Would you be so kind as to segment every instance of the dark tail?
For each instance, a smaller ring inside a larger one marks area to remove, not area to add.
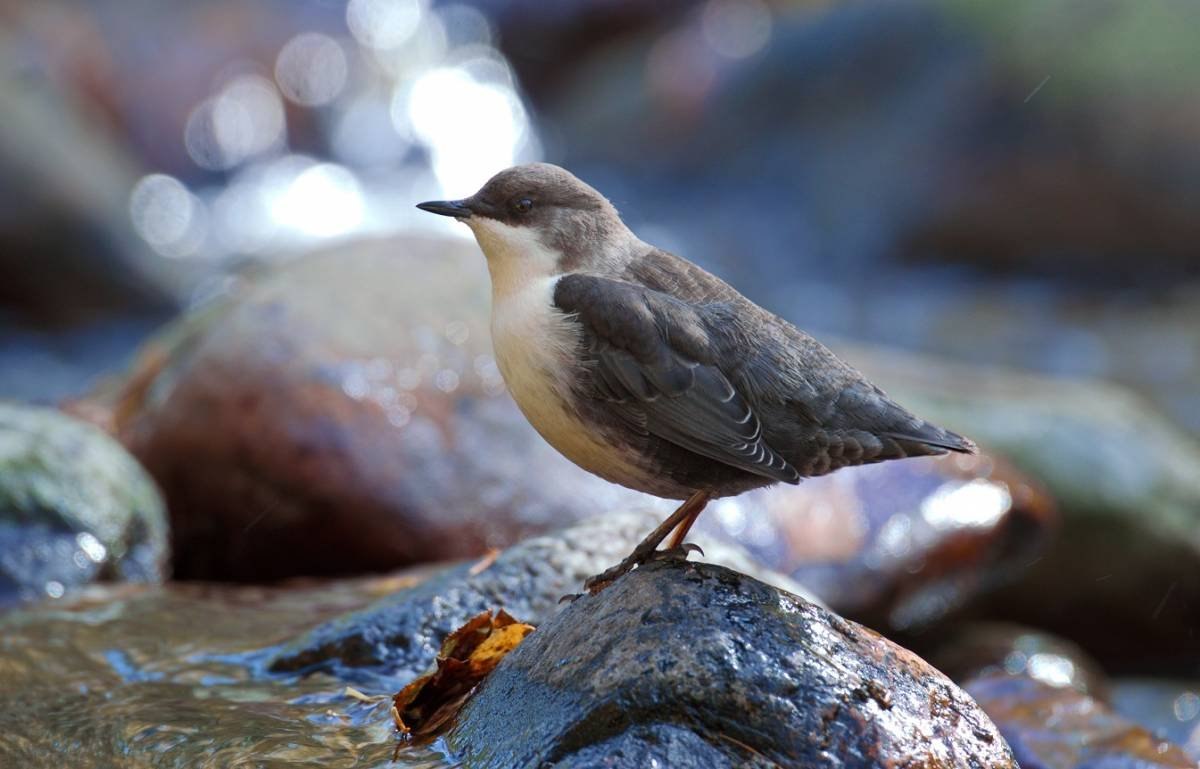
[[[902,432],[885,432],[881,437],[891,438],[899,444],[907,456],[918,456],[943,454],[949,451],[967,454],[977,453],[977,445],[966,437],[924,421],[914,429],[907,429]]]

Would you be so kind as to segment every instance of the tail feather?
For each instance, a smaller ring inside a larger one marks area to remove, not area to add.
[[[881,434],[898,442],[906,451],[907,455],[940,454],[948,451],[967,454],[977,453],[977,445],[966,437],[924,421],[915,429],[902,432],[888,432]]]

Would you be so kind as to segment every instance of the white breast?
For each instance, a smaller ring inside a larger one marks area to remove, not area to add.
[[[645,473],[624,451],[608,444],[570,408],[570,389],[578,362],[579,329],[576,323],[553,305],[553,293],[558,277],[541,279],[503,297],[494,297],[492,316],[492,333],[497,363],[512,396],[528,420],[544,439],[577,465],[612,482],[639,489],[647,488]]]
[[[606,442],[570,408],[571,388],[579,361],[580,328],[575,321],[562,313],[553,303],[554,288],[561,276],[557,274],[558,255],[548,250],[531,232],[493,221],[476,219],[468,221],[488,259],[492,283],[492,335],[497,364],[514,399],[532,426],[557,450],[579,466],[610,481],[645,491],[651,481],[632,456]]]

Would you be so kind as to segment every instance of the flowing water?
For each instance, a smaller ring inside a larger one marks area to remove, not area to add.
[[[386,691],[366,691],[372,702],[348,694],[345,686],[329,676],[289,677],[267,675],[264,668],[275,646],[325,619],[359,607],[397,587],[395,580],[373,579],[267,589],[223,586],[176,585],[157,588],[101,587],[73,601],[0,614],[0,767],[256,767],[395,767],[399,769],[430,769],[449,766],[442,754],[430,748],[405,749],[396,763],[391,763],[395,742]]]

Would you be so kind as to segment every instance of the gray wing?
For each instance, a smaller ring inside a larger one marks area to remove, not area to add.
[[[635,430],[654,436],[705,457],[779,482],[798,483],[801,475],[764,440],[761,423],[748,402],[715,363],[716,350],[706,325],[705,310],[653,290],[616,280],[577,274],[560,278],[553,295],[556,307],[576,317],[582,328],[591,394]]]

